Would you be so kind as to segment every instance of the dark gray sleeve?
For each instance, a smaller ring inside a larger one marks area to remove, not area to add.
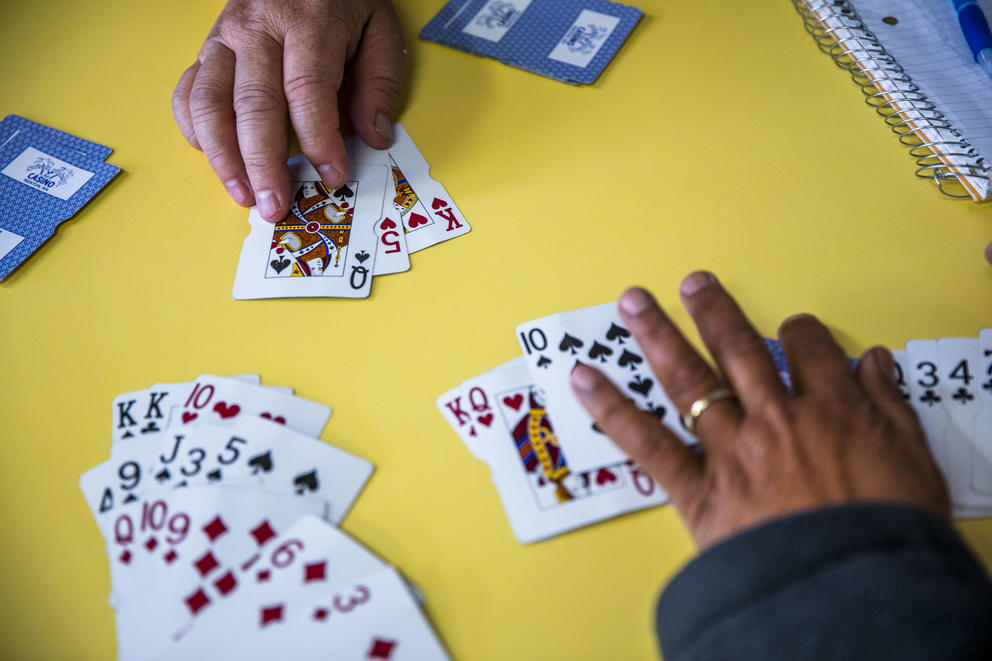
[[[657,628],[664,661],[692,661],[760,659],[929,660],[992,659],[992,585],[982,567],[950,524],[919,508],[891,504],[857,504],[818,509],[754,527],[700,554],[676,576],[661,596],[657,610]]]

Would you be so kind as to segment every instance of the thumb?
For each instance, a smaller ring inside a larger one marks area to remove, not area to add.
[[[400,93],[404,58],[402,30],[391,4],[387,2],[382,4],[375,10],[367,23],[357,52],[350,67],[349,80],[353,92],[351,102],[351,120],[355,129],[369,146],[379,149],[388,148],[392,143],[392,119]]]

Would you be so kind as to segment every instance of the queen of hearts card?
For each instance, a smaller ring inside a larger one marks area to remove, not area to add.
[[[565,481],[570,473],[566,460],[547,414],[541,395],[530,387],[525,394],[526,407],[518,419],[512,424],[511,433],[521,461],[526,472],[534,477],[539,490],[544,491],[543,487],[553,485],[555,500],[559,503],[566,502],[574,498]],[[517,393],[518,398],[525,393]]]

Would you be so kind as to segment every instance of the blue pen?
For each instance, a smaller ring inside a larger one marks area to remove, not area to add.
[[[962,31],[975,60],[987,75],[992,79],[992,33],[983,11],[974,0],[952,0],[959,22]]]

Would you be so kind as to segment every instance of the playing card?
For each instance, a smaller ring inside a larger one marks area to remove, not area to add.
[[[328,297],[365,298],[370,294],[378,241],[379,224],[388,170],[378,166],[352,166],[348,183],[331,191],[319,180],[300,180],[302,164],[297,163],[293,176],[293,199],[289,213],[275,224],[266,222],[254,206],[249,213],[251,232],[244,241],[233,290],[234,299],[297,297]]]
[[[448,657],[400,575],[391,566],[383,568],[336,586],[317,585],[324,591],[321,605],[295,608],[281,599],[257,605],[250,617],[243,613],[232,614],[231,621],[239,623],[238,636],[202,632],[200,627],[169,650],[169,656],[160,656],[161,661],[180,657],[186,661],[212,661],[219,658],[236,658],[243,661],[266,661],[284,656],[289,649],[293,659],[299,661],[326,661],[330,649],[334,659],[387,659],[391,661],[445,661]],[[226,625],[220,632],[229,632],[236,629]]]
[[[501,383],[512,376],[518,366],[514,360],[461,384],[440,396],[436,401],[436,405],[470,452],[478,460],[488,462],[488,443],[499,442],[503,440],[495,408],[495,402],[491,397],[492,388],[483,387],[488,383]]]
[[[642,13],[640,9],[605,0],[451,0],[421,31],[420,38],[478,55],[492,58],[512,66],[572,84],[592,83],[611,60],[638,21]]]
[[[70,218],[93,197],[119,172],[119,168],[96,159],[52,136],[34,129],[14,130],[0,147],[0,208],[4,209],[0,222],[0,281],[25,260],[53,234],[60,223]]]
[[[977,338],[943,338],[937,341],[939,374],[937,390],[947,413],[944,441],[949,461],[948,474],[952,477],[950,486],[954,502],[964,507],[992,507],[992,498],[975,493],[970,475],[978,475],[992,472],[987,459],[974,448],[975,423],[982,401],[977,397],[979,360]]]
[[[192,387],[192,383],[174,383],[170,384],[158,384],[156,389],[145,389],[121,394],[114,398],[112,404],[112,438],[114,442],[160,431],[167,425],[169,412],[176,403],[172,394],[177,391],[186,392]],[[256,385],[260,385],[260,377],[256,374],[245,374],[229,377],[235,380]],[[268,385],[267,388],[279,388]]]
[[[390,567],[384,567],[351,582],[326,591],[319,606],[294,612],[278,609],[266,612],[280,619],[267,619],[257,642],[263,650],[286,650],[286,644],[274,644],[276,640],[293,641],[293,657],[313,661],[322,661],[327,658],[327,650],[332,649],[336,659],[387,659],[391,661],[446,661],[448,657],[406,583],[396,570]],[[237,644],[238,658],[263,661],[273,656],[255,651],[259,648],[245,640]],[[266,639],[273,641],[267,645]]]
[[[489,463],[493,479],[515,536],[522,543],[537,541],[628,512],[665,503],[668,496],[649,476],[628,460],[582,472],[573,472],[566,457],[567,451],[532,379],[524,357],[509,362],[464,383],[440,398],[437,403],[443,415],[464,440],[469,430],[474,430],[473,440],[482,458]]]
[[[593,425],[593,421],[577,399],[571,387],[570,372],[578,360],[599,369],[639,406],[666,424],[688,444],[696,441],[685,429],[678,412],[651,371],[636,340],[621,323],[615,302],[552,315],[521,324],[515,330],[536,387],[542,392],[548,408],[554,414],[559,433],[573,470],[580,473],[624,462],[628,458],[610,439]]]
[[[401,124],[397,123],[393,126],[394,143],[388,150],[376,150],[366,145],[357,135],[346,141],[350,162],[355,163],[382,166],[387,166],[391,174],[391,181],[384,206],[382,223],[401,225],[404,230],[408,252],[413,253],[441,242],[468,233],[471,228],[443,186],[430,177],[430,167]]]
[[[911,399],[911,404],[916,411],[932,452],[939,465],[943,457],[946,478],[953,494],[954,484],[961,484],[961,476],[954,474],[946,440],[947,414],[942,404],[943,399],[939,393],[940,380],[939,359],[937,342],[932,340],[914,340],[907,343],[906,350],[908,365],[907,377]]]
[[[261,417],[286,426],[308,436],[319,437],[332,411],[327,406],[298,397],[229,378],[210,375],[201,375],[184,389],[174,391],[177,405],[170,424],[177,427],[206,422],[217,424],[230,425],[244,415]],[[153,386],[151,390],[160,391],[159,386]]]
[[[976,370],[977,382],[975,389],[976,397],[981,403],[974,426],[976,460],[973,471],[972,484],[975,489],[984,494],[992,494],[992,435],[992,329],[987,329],[980,332],[977,347],[978,366]]]
[[[195,627],[182,632],[161,658],[225,658],[229,653],[230,637],[218,635],[218,631],[241,631],[250,635],[282,620],[298,611],[311,615],[329,595],[330,590],[338,586],[349,586],[352,581],[386,566],[382,561],[344,533],[315,516],[305,516],[276,538],[270,546],[271,552],[263,556],[244,571],[241,582],[243,590],[238,599],[224,602],[220,607],[198,617]]]
[[[243,574],[244,591],[236,601],[229,601],[205,616],[193,628],[163,651],[161,659],[183,658],[187,660],[229,658],[266,660],[283,657],[290,648],[294,659],[326,660],[329,649],[339,659],[406,659],[414,661],[446,658],[400,575],[346,535],[314,517],[304,517],[271,544],[274,550]],[[237,630],[238,636],[217,635]]]
[[[176,635],[194,626],[197,617],[221,602],[238,598],[242,573],[274,548],[273,540],[306,514],[320,516],[327,506],[317,499],[235,489],[209,488],[191,488],[148,495],[139,506],[120,515],[114,527],[118,533],[109,542],[111,563],[130,565],[129,572],[116,574],[117,616],[120,659],[150,659]]]
[[[385,203],[385,199],[391,196],[392,187],[387,177],[382,213],[382,217],[376,221],[377,249],[374,265],[373,276],[379,276],[408,271],[410,267],[409,253],[403,228],[390,218]],[[288,164],[293,171],[295,177],[305,181],[320,181],[320,175],[303,154],[290,159]]]
[[[156,486],[151,469],[158,453],[161,439],[167,434],[163,431],[150,432],[142,443],[118,443],[111,445],[111,458],[80,475],[79,486],[104,538],[110,538],[114,519],[121,508],[137,501],[142,493]]]
[[[893,350],[891,353],[893,358],[896,381],[903,399],[909,402],[911,398],[909,384],[907,375],[911,373],[908,353],[904,350]]]
[[[317,497],[329,503],[331,512],[326,518],[335,525],[342,520],[374,470],[370,463],[324,442],[294,431],[285,426],[264,418],[241,417],[231,426],[203,424],[189,428],[180,433],[162,435],[157,453],[148,472],[159,486],[201,486],[205,485],[251,487]]]
[[[930,377],[926,375],[929,371],[929,367],[925,365],[918,367],[913,363],[908,350],[893,350],[891,353],[893,357],[896,381],[903,399],[918,411],[923,407],[931,408],[938,403],[930,395],[926,395],[926,389],[918,380],[915,386],[910,382],[922,376],[916,372],[923,370],[922,378],[924,383],[930,383]],[[930,433],[937,431],[938,426],[944,424],[943,413],[928,410],[921,418],[928,445],[936,463],[945,477],[950,475],[949,459],[947,445],[944,438]],[[928,345],[918,345],[918,353],[914,358],[928,362],[933,358],[933,349]],[[924,416],[928,422],[923,423]]]

